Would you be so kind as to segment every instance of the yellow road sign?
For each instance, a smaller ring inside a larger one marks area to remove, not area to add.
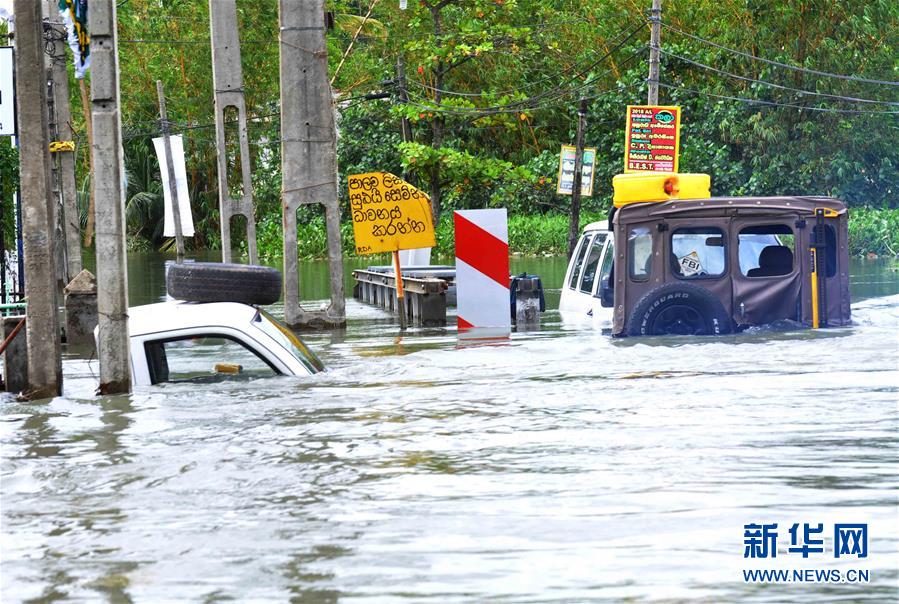
[[[348,181],[350,206],[357,254],[370,254],[409,249],[432,247],[436,245],[431,209],[428,195],[390,173],[376,172],[349,176]]]

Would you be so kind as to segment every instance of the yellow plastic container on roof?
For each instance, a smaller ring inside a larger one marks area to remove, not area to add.
[[[642,172],[621,174],[613,177],[613,205],[619,208],[628,204],[650,202],[660,202],[672,199],[698,199],[710,197],[710,176],[706,174],[655,172]]]

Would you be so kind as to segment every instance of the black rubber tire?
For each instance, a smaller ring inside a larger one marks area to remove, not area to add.
[[[169,295],[180,300],[198,302],[237,302],[253,305],[264,305],[276,303],[281,297],[281,274],[277,269],[255,265],[215,263],[183,263],[170,265],[166,279],[166,285]]]
[[[651,290],[638,301],[627,321],[625,332],[628,336],[655,335],[718,335],[731,333],[733,329],[733,321],[719,300],[708,290],[697,285],[686,283],[668,283]]]

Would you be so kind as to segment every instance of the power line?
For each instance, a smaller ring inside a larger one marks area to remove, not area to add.
[[[857,76],[838,74],[823,71],[800,67],[756,56],[739,50],[733,49],[689,33],[683,31],[664,22],[663,27],[694,40],[749,59],[763,62],[767,64],[796,71],[820,76],[852,81],[891,86],[899,86],[899,82],[865,78]]]
[[[660,49],[663,54],[680,60],[693,65],[725,76],[752,83],[759,84],[804,95],[818,96],[851,102],[878,104],[883,104],[895,106],[899,105],[899,102],[885,101],[831,94],[794,88],[763,80],[743,76],[713,67],[666,50]]]
[[[619,49],[625,44],[640,30],[646,25],[641,22],[638,26],[629,32],[624,30],[611,41],[618,43],[615,47],[597,60],[590,63],[585,67],[579,68],[574,77],[581,75],[594,67],[603,60]],[[572,65],[557,74],[549,76],[524,84],[519,88],[491,93],[493,95],[500,96],[508,94],[513,94],[522,90],[532,88],[538,84],[544,82],[557,79],[559,75],[567,73],[573,70],[576,66]],[[472,97],[482,97],[485,93],[469,93],[436,88],[411,79],[410,83],[424,89],[451,96]],[[627,35],[623,41],[618,42],[622,35]]]
[[[595,81],[613,71],[609,69],[591,80],[573,88],[565,89],[561,85],[528,98],[502,105],[482,108],[472,108],[450,107],[440,104],[426,105],[409,100],[409,104],[432,110],[436,109],[446,113],[456,113],[462,115],[504,113],[517,109],[536,108],[538,107],[527,107],[528,103],[541,100],[557,93],[556,100],[577,92],[593,85]],[[579,72],[568,78],[569,82],[582,75],[610,56],[628,42],[632,36],[638,32],[645,25],[641,24],[633,30],[627,37],[601,57]],[[619,64],[624,65],[638,55],[644,52],[646,48],[639,48]]]
[[[704,92],[682,86],[673,85],[659,82],[659,85],[667,89],[680,90],[698,95],[737,101],[749,104],[756,104],[788,108],[794,108],[804,110],[829,113],[858,114],[881,115],[899,115],[899,111],[882,111],[860,110],[817,107],[768,101]]]

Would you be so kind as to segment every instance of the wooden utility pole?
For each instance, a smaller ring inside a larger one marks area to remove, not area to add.
[[[568,258],[572,256],[579,237],[579,226],[582,191],[582,184],[583,162],[587,107],[587,99],[581,99],[578,112],[578,119],[575,160],[571,200],[571,207],[568,238]]]
[[[236,4],[236,0],[209,0],[211,41],[212,45],[217,157],[222,256],[222,262],[232,262],[231,220],[234,215],[243,215],[246,221],[246,233],[249,262],[255,265],[258,261],[255,218],[245,98],[243,84],[241,57]],[[233,169],[228,163],[226,132],[226,111],[230,107],[237,113],[242,190],[239,198],[232,197],[229,187],[229,171]]]
[[[93,130],[93,153],[94,171],[92,182],[95,196],[96,228],[96,265],[97,269],[100,381],[99,391],[104,394],[127,393],[131,388],[128,324],[127,273],[126,268],[124,174],[120,108],[119,75],[115,0],[91,0],[89,15],[92,70],[91,102]]]
[[[337,179],[336,136],[332,92],[329,83],[323,0],[279,0],[282,167],[282,218],[284,245],[284,309],[286,322],[292,327],[304,325],[342,326],[346,323]],[[329,307],[321,311],[304,309],[300,306],[297,237],[297,211],[299,206],[319,203],[324,206],[327,236],[331,301]]]
[[[400,102],[404,105],[408,104],[408,95],[405,76],[404,63],[402,55],[399,55],[397,59],[397,84]],[[401,122],[403,142],[412,142],[413,138],[410,120],[404,115]],[[404,174],[404,180],[409,183],[415,185],[414,177],[411,172],[406,171]]]
[[[172,206],[176,245],[176,261],[180,263],[184,257],[184,243],[176,177],[172,152],[170,136],[170,125],[168,120],[163,85],[161,80],[157,80],[156,85],[160,110],[161,124],[166,161],[165,167],[168,178],[168,185]]]
[[[661,19],[662,8],[661,7],[662,0],[653,0],[650,18],[651,28],[650,53],[650,60],[648,84],[648,105],[658,105],[660,66],[660,41]]]
[[[53,109],[49,114],[51,141],[58,141],[67,144],[74,140],[72,125],[66,55],[66,30],[59,11],[57,0],[45,0],[45,16],[49,19],[48,28],[49,37],[47,58],[49,79],[52,83],[49,102]],[[61,210],[59,222],[64,233],[63,242],[65,247],[66,269],[66,283],[82,271],[82,263],[80,239],[80,220],[77,205],[77,192],[75,178],[75,159],[74,148],[66,148],[56,151],[53,155],[55,166],[54,188],[58,195]]]
[[[25,269],[26,325],[28,369],[27,389],[23,394],[29,398],[38,399],[60,395],[62,391],[62,372],[58,307],[58,291],[56,284],[54,200],[51,193],[51,161],[49,152],[46,81],[44,77],[44,45],[41,3],[30,0],[15,0],[14,9],[16,29],[15,63],[17,86],[17,111],[20,153],[22,232]]]

